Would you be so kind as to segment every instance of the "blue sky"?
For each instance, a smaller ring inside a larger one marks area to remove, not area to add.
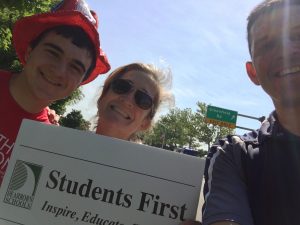
[[[261,0],[220,0],[216,1],[206,0],[153,0],[149,1],[143,0],[87,0],[89,7],[97,12],[99,19],[99,29],[102,48],[107,54],[113,70],[122,65],[137,61],[157,64],[161,67],[171,67],[173,75],[173,91],[176,101],[176,106],[180,108],[191,108],[196,111],[196,101],[204,102],[212,105],[237,111],[242,114],[258,117],[269,114],[273,109],[272,103],[268,96],[262,91],[261,87],[255,86],[250,82],[245,71],[245,62],[250,59],[248,52],[246,38],[246,18],[250,11]],[[85,98],[73,108],[82,110],[84,117],[89,120],[96,114],[96,100],[100,92],[103,82],[107,75],[103,75],[90,84],[84,86],[83,91]],[[259,125],[258,121],[239,117],[237,125],[256,129]],[[237,128],[237,133],[246,132]]]

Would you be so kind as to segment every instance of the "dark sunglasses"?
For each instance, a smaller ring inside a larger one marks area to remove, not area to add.
[[[126,94],[131,92],[134,88],[134,87],[133,83],[129,80],[121,79],[117,79],[113,81],[112,80],[111,87],[112,91],[117,94]],[[146,93],[142,91],[137,89],[135,92],[134,96],[136,105],[141,108],[141,109],[146,110],[150,109],[153,105],[153,99]]]

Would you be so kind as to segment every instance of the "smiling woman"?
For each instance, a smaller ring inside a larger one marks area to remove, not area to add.
[[[154,117],[159,107],[163,103],[167,103],[172,104],[174,101],[174,97],[167,89],[171,87],[172,76],[170,71],[166,71],[156,68],[153,64],[133,63],[118,68],[112,72],[106,80],[97,104],[98,108],[98,119],[96,133],[125,140],[132,140],[137,132],[144,131],[150,128]]]

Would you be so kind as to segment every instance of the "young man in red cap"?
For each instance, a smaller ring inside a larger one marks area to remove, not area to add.
[[[1,184],[14,144],[22,119],[26,118],[46,123],[49,123],[47,106],[56,100],[65,98],[73,92],[78,86],[91,82],[100,74],[106,73],[110,68],[108,61],[104,53],[100,47],[99,35],[97,31],[97,17],[95,13],[90,11],[86,3],[82,0],[64,0],[49,13],[39,14],[23,18],[16,22],[13,32],[13,40],[14,46],[20,61],[23,65],[23,69],[20,73],[16,74],[6,71],[0,71],[0,180]]]

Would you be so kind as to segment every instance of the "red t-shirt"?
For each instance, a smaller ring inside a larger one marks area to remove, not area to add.
[[[47,111],[48,110],[44,109],[40,112],[35,114],[29,113],[20,107],[14,99],[10,93],[9,88],[9,81],[12,75],[12,73],[5,71],[0,71],[0,185],[1,185],[13,147],[22,121],[24,118],[39,121],[45,123],[50,124],[48,117]]]

